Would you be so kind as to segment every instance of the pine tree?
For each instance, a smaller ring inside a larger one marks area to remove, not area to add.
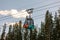
[[[17,40],[18,38],[18,26],[17,22],[14,26],[14,40]]]
[[[53,17],[51,12],[50,14],[50,26],[49,24],[50,30],[49,28],[50,32],[50,40],[53,40],[53,18],[52,20]]]
[[[12,40],[15,40],[15,33],[14,35],[15,31],[15,23],[12,27],[12,31],[11,36],[12,36]]]
[[[44,40],[44,38],[42,37],[45,37],[41,35],[41,33],[38,34],[38,39],[36,40]]]
[[[35,28],[33,32],[33,40],[37,40],[37,29]]]
[[[53,24],[52,20],[52,16],[48,10],[47,9],[45,20],[45,40],[50,40],[51,38],[51,34],[53,25],[51,24]]]
[[[43,33],[39,31],[42,29],[39,29],[38,37],[37,40],[43,40],[44,39],[41,33]]]
[[[34,29],[30,30],[30,40],[37,40],[37,30],[36,29],[32,30]]]
[[[6,24],[4,24],[2,33],[1,38],[1,40],[4,40],[5,36],[5,34]]]
[[[32,33],[34,31],[30,30],[30,40],[32,40],[32,36],[33,38]]]
[[[23,22],[19,21],[19,27],[17,28],[19,28],[18,32],[19,30],[18,39],[18,40],[22,40],[22,31],[21,33],[22,27],[22,23]]]
[[[58,11],[59,15],[57,21],[56,20],[57,24],[56,26],[57,30],[57,40],[60,40],[60,8]]]
[[[56,23],[57,19],[57,13],[55,12],[54,24],[53,29],[53,40],[57,40],[57,30],[56,25],[57,27],[57,21]]]
[[[57,24],[56,23],[57,34],[57,40],[60,40],[60,27],[59,20],[58,18],[56,22]]]
[[[45,23],[45,40],[50,40],[50,36],[49,27],[49,11],[46,12]]]
[[[44,34],[44,27],[45,29],[44,25],[45,26],[43,22],[41,22],[41,34]]]
[[[28,40],[28,29],[25,29],[24,36],[24,40]]]
[[[44,33],[45,35],[44,31],[45,25],[42,21],[41,23],[41,34],[40,32],[41,35],[40,36],[42,40],[44,40]]]
[[[6,40],[12,40],[11,29],[12,29],[12,25],[10,25],[9,28],[8,35],[7,33]]]

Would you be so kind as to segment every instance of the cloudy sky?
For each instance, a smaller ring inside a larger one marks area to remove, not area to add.
[[[7,23],[11,24],[12,22],[12,24],[19,21],[20,20],[22,20],[23,24],[24,22],[25,16],[29,15],[28,14],[25,10],[31,8],[35,8],[33,13],[32,16],[34,20],[35,25],[38,25],[39,26],[41,21],[44,21],[46,10],[50,10],[48,11],[52,12],[53,16],[54,14],[54,12],[59,9],[60,5],[60,1],[59,3],[60,0],[0,0],[0,26],[1,28],[4,23],[5,23],[9,24]],[[39,11],[38,12],[38,10],[39,10]],[[7,17],[6,18],[6,16],[7,16]]]

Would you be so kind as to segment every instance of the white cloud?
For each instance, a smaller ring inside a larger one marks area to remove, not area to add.
[[[15,9],[10,9],[12,10],[2,10],[0,11],[0,15],[4,15],[8,16],[6,15],[14,17],[15,18],[22,18],[20,17],[24,18],[29,15],[25,10],[23,10],[19,11]]]
[[[1,10],[0,13],[0,15],[8,15],[10,12],[7,10],[3,10],[5,11]]]

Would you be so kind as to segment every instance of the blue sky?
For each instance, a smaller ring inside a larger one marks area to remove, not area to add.
[[[10,11],[13,9],[17,11],[25,10],[26,9],[31,8],[35,8],[39,7],[52,3],[59,1],[60,0],[0,0],[0,11],[3,11],[4,13],[5,10]],[[52,8],[48,8],[50,7],[58,5],[60,5],[60,3],[56,3],[56,4],[51,5],[37,9],[33,10],[36,12],[33,12],[32,16],[34,20],[35,25],[36,25],[40,26],[40,22],[43,21],[44,21],[45,16],[41,14],[45,14],[46,12],[46,10],[48,10],[53,13],[54,16],[54,12],[52,11],[56,11],[59,7],[59,6]],[[22,20],[26,19],[22,17],[18,18],[15,18],[11,16],[7,15],[2,14],[4,15],[2,15],[0,14],[0,19],[1,21],[0,20],[0,25],[4,24],[6,22],[13,22],[11,23],[16,22],[18,22],[20,20],[24,21]],[[8,19],[6,19],[5,18],[6,17],[3,16],[8,16]],[[44,9],[44,10],[36,11],[40,9]],[[38,17],[33,17],[36,16]],[[1,18],[2,17],[4,17],[4,18]],[[2,20],[4,19],[5,19],[5,20]],[[0,27],[2,27],[1,25]],[[45,8],[46,8],[47,9],[45,9]],[[38,16],[39,15],[41,16]]]

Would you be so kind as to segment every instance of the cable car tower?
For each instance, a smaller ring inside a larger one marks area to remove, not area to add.
[[[33,12],[33,8],[29,9],[26,10],[29,15],[28,17],[27,15],[24,23],[24,26],[22,27],[29,29],[33,29],[34,27],[34,21],[31,16],[31,15]]]

